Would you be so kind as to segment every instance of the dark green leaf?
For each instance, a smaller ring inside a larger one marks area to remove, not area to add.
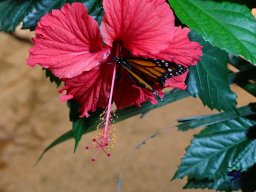
[[[65,3],[69,3],[80,2],[85,4],[88,8],[89,14],[90,14],[95,17],[95,18],[97,21],[101,19],[102,17],[103,11],[102,7],[100,10],[102,11],[100,13],[99,10],[100,6],[102,6],[99,1],[100,0],[58,0],[54,1],[50,0],[41,0],[35,2],[30,6],[30,10],[26,17],[23,20],[23,29],[35,29],[37,23],[43,15],[49,12],[53,9],[60,9]]]
[[[61,80],[53,75],[50,71],[51,70],[45,69],[44,68],[46,77],[48,77],[51,83],[52,82],[53,83],[54,82],[58,88],[61,84]]]
[[[239,57],[237,57],[231,56],[230,59],[229,63],[241,71],[240,72],[239,74],[235,76],[232,75],[232,77],[230,80],[235,83],[243,89],[254,96],[256,96],[256,85],[255,80],[256,82],[256,75],[255,77],[256,71],[256,66],[255,66],[243,59]]]
[[[72,122],[77,120],[79,119],[80,107],[79,103],[75,100],[73,99],[72,99],[68,101],[67,104],[69,108],[69,118],[71,122],[72,120]]]
[[[212,180],[206,179],[200,180],[192,179],[188,179],[187,183],[186,184],[183,188],[186,189],[213,189],[214,185],[214,181]]]
[[[84,3],[85,5],[88,9],[90,15],[94,17],[94,18],[98,23],[99,24],[101,23],[104,11],[102,5],[102,0],[84,0]]]
[[[186,184],[183,188],[186,189],[216,189],[216,185],[214,181],[206,178],[207,179],[200,180],[192,179],[188,179],[187,183]],[[219,191],[225,191],[227,192],[237,190],[241,187],[240,186],[239,179],[238,179],[234,181],[230,181],[231,177],[227,179],[227,182],[223,182],[218,188]]]
[[[252,68],[254,65],[242,58],[238,56],[230,55],[229,56],[229,63],[241,71],[242,71]]]
[[[104,13],[103,7],[99,7],[101,8],[98,8],[91,12],[90,15],[94,17],[98,23],[99,25],[101,22],[103,17],[103,13]]]
[[[24,1],[16,0],[7,0],[5,1],[0,1],[0,31],[8,31],[6,32],[14,31],[21,21],[23,22],[22,29],[27,29],[34,30],[38,22],[42,16],[49,12],[53,9],[59,9],[66,3],[81,2],[88,6],[90,15],[91,13],[97,21],[101,21],[103,12],[101,0],[54,0],[56,1],[50,0],[28,0]]]
[[[33,1],[34,0],[19,1],[21,0],[7,0],[5,1],[0,1],[0,31],[4,31],[8,32],[16,30],[15,29],[19,24],[28,12],[29,8],[31,5]]]
[[[168,0],[180,20],[192,29],[204,36],[206,40],[212,42],[210,43],[214,45],[231,53],[235,55],[241,55],[256,65],[256,24],[255,19],[251,13],[251,12],[246,6],[233,3],[225,2],[220,2],[205,0]]]
[[[79,116],[80,110],[80,106],[78,102],[73,99],[72,99],[68,101],[67,104],[70,110],[69,109],[69,113],[70,121],[72,121],[72,128],[73,138],[75,139],[74,152],[75,152],[83,134],[87,133],[89,127],[94,126],[96,129],[96,125],[100,122],[99,117],[103,110],[97,110],[96,112],[89,114],[91,115],[90,118],[80,118]]]
[[[29,8],[29,13],[23,19],[23,24],[22,29],[29,29],[34,30],[37,24],[37,23],[43,15],[49,12],[53,9],[59,9],[65,2],[65,0],[54,0],[56,1],[48,0],[38,0],[40,1],[35,1],[32,3],[31,4]]]
[[[75,121],[72,124],[72,128],[73,136],[75,140],[74,152],[76,151],[78,144],[84,132],[84,128],[87,126],[83,123],[85,123],[83,119],[79,119]]]
[[[39,162],[48,150],[49,150],[55,146],[68,140],[72,138],[73,138],[73,133],[74,132],[71,131],[67,132],[59,137],[55,140],[49,145],[45,149],[40,156],[35,164],[35,166],[38,162],[39,164]]]
[[[237,118],[246,116],[256,114],[256,113],[252,107],[250,106],[252,105],[246,105],[248,106],[241,107],[236,110],[237,112],[238,113],[228,112],[224,112],[216,114],[210,115],[199,116],[190,118],[180,119],[177,121],[181,123],[178,125],[178,129],[181,131],[186,131],[190,129],[201,127],[223,122],[224,121],[231,120]],[[255,106],[255,104],[251,104],[254,106]]]
[[[50,11],[54,8],[59,8],[67,1],[63,0],[58,0],[54,1],[50,0],[36,0],[38,1],[32,0],[21,1],[19,0],[8,0],[0,2],[0,30],[9,32],[10,31],[14,31],[22,20],[23,24],[22,29],[29,29],[34,30],[37,24],[37,23],[43,15]]]
[[[191,40],[199,42],[203,47],[203,56],[196,66],[189,67],[190,73],[189,71],[189,76],[187,81],[187,85],[188,85],[187,89],[190,94],[194,96],[199,96],[204,105],[207,105],[211,109],[216,109],[219,111],[223,110],[226,111],[234,111],[236,104],[236,95],[231,91],[228,78],[229,72],[227,68],[228,58],[229,60],[227,53],[215,47],[204,41],[202,37],[191,31],[190,36]]]
[[[98,2],[98,0],[85,0],[84,5],[85,3],[85,5],[88,9],[88,11],[89,13],[96,9]]]
[[[83,1],[85,5],[88,9],[88,11],[89,13],[93,12],[93,11],[98,9],[102,7],[102,0],[83,0]]]
[[[247,138],[246,134],[249,128],[256,125],[256,121],[251,121],[244,118],[240,118],[211,125],[206,128],[196,135],[192,141],[192,143],[188,149],[186,155],[183,157],[182,162],[174,177],[175,178],[182,178],[186,176],[190,178],[194,178],[197,180],[204,180],[206,179],[214,181],[214,188],[221,190],[234,189],[236,187],[229,176],[227,175],[230,171],[235,170],[245,171],[256,162],[255,154],[256,150],[256,139],[252,140]]]
[[[53,9],[60,9],[65,3],[69,3],[80,2],[85,4],[85,5],[88,9],[90,15],[94,16],[97,21],[101,21],[102,15],[103,15],[103,11],[101,3],[99,0],[59,0],[55,1],[49,0],[43,0],[33,3],[30,7],[30,11],[28,15],[23,19],[23,29],[35,29],[37,23],[43,15],[49,12]]]

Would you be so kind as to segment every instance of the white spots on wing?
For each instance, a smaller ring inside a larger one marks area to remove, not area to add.
[[[126,65],[127,65],[127,62],[122,58],[115,58],[114,61],[118,64],[123,65],[121,64]]]

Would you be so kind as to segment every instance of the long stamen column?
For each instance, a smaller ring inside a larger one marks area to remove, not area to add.
[[[111,128],[111,120],[112,104],[114,87],[115,83],[116,71],[116,66],[114,63],[112,78],[111,86],[108,104],[106,109],[103,113],[103,116],[101,117],[103,121],[102,123],[98,126],[99,130],[101,127],[100,125],[103,125],[104,126],[101,132],[97,137],[93,139],[94,144],[97,149],[97,151],[95,155],[92,159],[94,162],[102,150],[107,156],[110,156],[110,153],[108,153],[106,148],[107,148],[112,144],[114,135],[113,135]],[[85,149],[89,149],[88,145]]]

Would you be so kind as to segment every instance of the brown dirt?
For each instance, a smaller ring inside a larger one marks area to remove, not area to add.
[[[35,168],[33,165],[44,148],[54,139],[71,128],[71,124],[68,120],[68,111],[66,105],[59,101],[59,96],[54,85],[49,83],[40,67],[31,68],[25,65],[30,45],[19,41],[6,34],[0,33],[0,97],[1,101],[0,110],[0,192],[54,192],[58,191],[67,192],[75,191],[108,192],[116,191],[116,180],[127,159],[129,151],[133,151],[126,169],[123,175],[123,192],[176,192],[183,191],[182,186],[186,181],[179,180],[170,182],[170,178],[174,173],[187,146],[197,130],[184,133],[179,132],[174,128],[170,129],[156,138],[151,140],[139,150],[135,151],[134,146],[157,130],[174,125],[177,118],[202,114],[210,112],[207,108],[204,108],[198,99],[189,98],[166,106],[150,112],[142,119],[137,116],[116,124],[117,143],[112,151],[111,158],[102,157],[95,163],[91,163],[92,152],[85,151],[83,147],[93,137],[95,133],[88,134],[83,138],[76,154],[73,154],[73,141],[66,142],[47,153],[43,160]],[[243,105],[255,99],[237,87],[233,87],[238,93],[239,105]]]

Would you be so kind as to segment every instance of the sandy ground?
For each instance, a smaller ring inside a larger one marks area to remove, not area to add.
[[[202,114],[211,112],[206,108],[204,108],[198,99],[189,98],[166,106],[148,113],[142,120],[137,116],[116,124],[116,131],[117,141],[110,158],[100,157],[96,163],[91,163],[90,158],[94,155],[92,151],[85,151],[83,147],[90,142],[95,133],[87,134],[82,140],[75,155],[73,152],[73,140],[60,145],[47,153],[44,159],[34,168],[33,165],[44,148],[54,139],[71,128],[71,124],[68,120],[68,111],[66,105],[60,102],[55,86],[46,79],[43,72],[39,67],[31,68],[25,65],[30,44],[18,41],[6,34],[0,32],[0,102],[0,192],[54,192],[58,191],[67,192],[81,191],[98,192],[116,192],[116,182],[121,169],[127,164],[126,170],[123,175],[123,192],[180,192],[186,180],[169,181],[174,173],[185,151],[185,147],[189,144],[192,137],[198,130],[191,131],[184,133],[179,132],[173,127],[158,137],[150,141],[139,150],[134,150],[135,145],[157,130],[174,125],[177,118]],[[237,87],[232,88],[238,92],[239,105],[243,105],[255,99]],[[128,164],[125,163],[131,151],[133,151]]]

